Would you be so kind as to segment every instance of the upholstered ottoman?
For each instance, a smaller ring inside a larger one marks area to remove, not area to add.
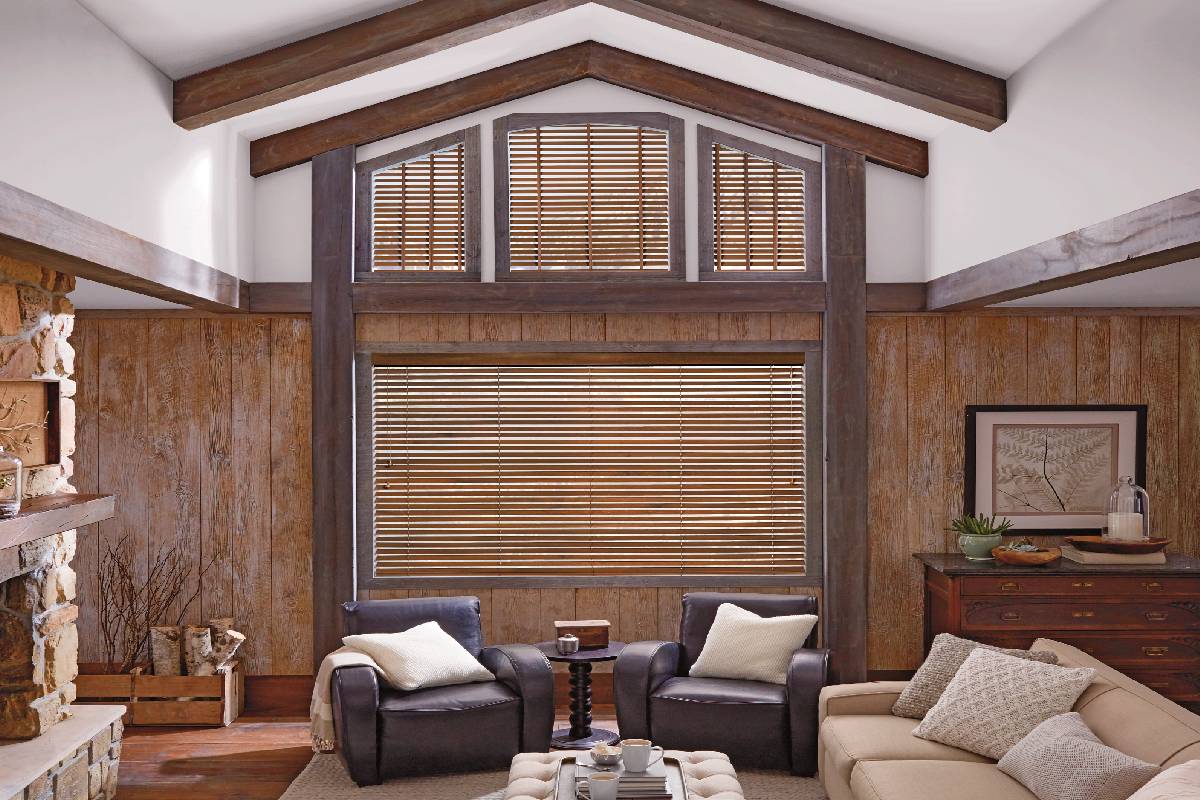
[[[690,752],[667,750],[664,757],[679,760],[684,778],[687,800],[745,800],[733,766],[726,755],[710,751]],[[513,758],[504,800],[552,800],[554,793],[558,763],[562,758],[575,755],[568,750],[548,753],[522,753]],[[557,800],[574,800],[574,798],[560,798]]]

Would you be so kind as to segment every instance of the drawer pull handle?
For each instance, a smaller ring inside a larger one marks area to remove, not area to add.
[[[1147,591],[1159,591],[1163,589],[1163,583],[1156,581],[1151,581],[1147,582],[1143,582],[1143,588]]]
[[[1151,612],[1146,612],[1145,617],[1148,621],[1152,621],[1154,622],[1167,620],[1168,616],[1167,612],[1155,611],[1149,611]]]
[[[1076,611],[1071,615],[1075,618],[1092,618],[1096,615],[1094,611]]]
[[[1011,581],[1007,581],[1000,585],[1000,590],[1006,592],[1012,592],[1019,591],[1020,587],[1019,583]]]
[[[1090,581],[1078,581],[1072,583],[1072,588],[1087,589],[1094,588],[1094,582]]]
[[[1154,683],[1149,683],[1145,684],[1147,687],[1158,690],[1165,690],[1169,688],[1170,684],[1166,682],[1156,682]]]
[[[1142,648],[1144,654],[1149,657],[1160,657],[1166,655],[1170,649],[1166,646],[1147,646]]]
[[[1020,613],[1012,611],[1001,612],[1001,619],[1005,621],[1015,621],[1020,620],[1021,616]]]

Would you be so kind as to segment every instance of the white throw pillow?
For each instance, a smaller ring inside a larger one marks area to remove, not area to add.
[[[383,672],[387,682],[395,688],[408,691],[433,687],[495,680],[494,675],[481,665],[469,652],[433,620],[400,633],[351,635],[343,638],[343,644],[361,651],[373,658]]]
[[[1128,800],[1194,800],[1200,796],[1200,760],[1192,760],[1169,768],[1161,772],[1131,796]]]
[[[1070,668],[1040,663],[978,648],[972,651],[938,701],[912,733],[916,736],[966,750],[998,760],[1040,724],[1051,717],[1068,712],[1094,678],[1095,670],[1091,668]]]
[[[779,684],[786,684],[788,666],[794,651],[801,647],[817,623],[818,617],[810,614],[787,616],[763,617],[730,603],[723,603],[718,608],[700,655],[690,669],[689,676],[748,680]]]

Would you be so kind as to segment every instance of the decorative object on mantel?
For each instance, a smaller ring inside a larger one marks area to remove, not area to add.
[[[1138,483],[1144,482],[1146,458],[1146,405],[997,405],[966,407],[965,488],[964,509],[966,513],[1001,514],[1011,519],[1016,530],[1049,534],[1100,534],[1106,525],[1108,497],[1119,475],[1130,475]]]
[[[1018,540],[1002,545],[992,550],[992,555],[998,560],[1006,564],[1021,566],[1043,566],[1056,562],[1063,554],[1059,547],[1042,548],[1033,543],[1027,536]]]
[[[0,518],[10,518],[15,516],[20,512],[23,490],[23,464],[20,458],[0,446]]]
[[[1012,527],[1012,521],[1005,519],[997,520],[995,516],[987,517],[980,515],[963,515],[951,521],[951,529],[959,534],[958,543],[961,551],[969,560],[988,561],[993,559],[993,550],[1002,544],[1004,533]]]
[[[1116,486],[1109,495],[1106,505],[1106,522],[1103,534],[1105,540],[1120,542],[1130,541],[1137,542],[1151,539],[1150,509],[1148,493],[1129,476],[1122,476]]]

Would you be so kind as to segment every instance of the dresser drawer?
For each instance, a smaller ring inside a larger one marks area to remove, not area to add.
[[[969,576],[961,579],[961,592],[962,596],[1019,596],[1044,595],[1086,597],[1112,595],[1200,595],[1200,578],[1189,578],[1087,575],[1089,576],[1035,576]]]
[[[987,634],[972,637],[982,642],[1005,648],[1029,649],[1037,638],[1046,638],[1074,646],[1103,662],[1124,671],[1128,667],[1156,670],[1161,669],[1200,669],[1200,637],[1187,635],[1159,635],[1132,633],[1110,634],[1073,631],[1039,631],[1035,633]]]
[[[961,624],[964,632],[992,630],[1140,630],[1148,632],[1158,629],[1167,631],[1200,630],[1200,604],[1189,601],[1165,602],[1062,600],[997,600],[968,600],[963,604]]]
[[[1200,671],[1170,671],[1139,669],[1126,669],[1125,674],[1153,690],[1177,702],[1200,702]]]

